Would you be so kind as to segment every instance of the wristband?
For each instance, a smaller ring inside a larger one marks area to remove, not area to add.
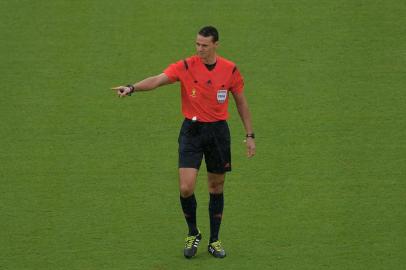
[[[255,139],[255,133],[249,133],[251,134],[246,134],[246,138],[250,138],[249,137],[253,139]]]

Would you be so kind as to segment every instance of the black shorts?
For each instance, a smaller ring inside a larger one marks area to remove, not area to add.
[[[213,173],[224,173],[231,170],[230,132],[226,121],[221,121],[208,123],[200,122],[195,122],[186,118],[182,125],[178,139],[179,145],[179,168],[194,168],[199,169],[204,155],[206,164],[207,171]]]

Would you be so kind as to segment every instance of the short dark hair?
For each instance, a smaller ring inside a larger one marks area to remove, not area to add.
[[[212,26],[205,26],[197,33],[200,35],[206,37],[212,37],[212,41],[215,42],[219,40],[219,36],[218,32],[216,28]]]

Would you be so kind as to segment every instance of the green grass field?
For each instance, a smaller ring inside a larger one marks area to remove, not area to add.
[[[0,269],[149,269],[153,270],[180,269],[338,269],[406,269],[406,93],[406,3],[400,0],[278,1],[218,1],[42,0],[2,0],[0,4],[0,121]],[[246,80],[246,93],[252,113],[257,140],[257,157],[247,161],[242,140],[245,133],[233,103],[230,103],[233,159],[233,172],[227,176],[224,215],[221,238],[229,255],[225,260],[216,260],[207,253],[205,245],[209,232],[207,208],[208,197],[204,170],[200,173],[198,183],[198,220],[204,239],[196,259],[184,260],[182,252],[186,226],[180,208],[177,181],[177,138],[181,121],[179,84],[119,100],[109,87],[136,81],[161,72],[168,64],[193,54],[195,33],[206,24],[216,25],[220,32],[221,45],[219,53],[237,63]]]

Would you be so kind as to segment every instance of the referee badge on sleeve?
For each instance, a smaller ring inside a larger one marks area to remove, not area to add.
[[[227,98],[228,90],[221,89],[217,91],[217,99],[218,103],[223,103],[225,102]]]

